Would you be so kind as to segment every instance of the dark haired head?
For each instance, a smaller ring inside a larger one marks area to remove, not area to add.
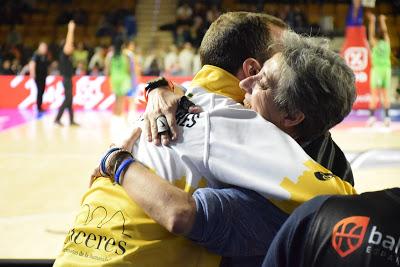
[[[114,51],[114,55],[120,55],[121,53],[124,42],[124,39],[122,37],[118,36],[114,38],[113,43]]]
[[[262,64],[274,53],[269,49],[272,41],[271,32],[271,26],[275,26],[281,28],[286,28],[286,24],[281,20],[270,15],[247,12],[229,12],[222,15],[215,21],[211,25],[204,37],[200,47],[200,57],[203,65],[213,65],[221,68],[235,75],[242,66],[243,62],[248,58],[255,58]]]

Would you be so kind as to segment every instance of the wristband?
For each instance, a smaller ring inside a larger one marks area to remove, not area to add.
[[[121,149],[120,151],[116,152],[115,153],[115,154],[111,160],[113,161],[108,164],[109,169],[110,168],[111,168],[111,172],[109,175],[111,178],[115,177],[116,172],[124,160],[128,158],[133,158],[133,156],[129,151],[123,150]],[[107,163],[106,164],[107,166]]]
[[[145,88],[144,96],[147,104],[148,100],[148,96],[150,92],[154,89],[161,87],[166,86],[173,92],[174,92],[174,84],[169,80],[163,77],[159,77],[161,78],[158,78],[149,82]]]
[[[190,107],[195,106],[195,104],[189,100],[186,96],[182,96],[178,104],[178,107],[176,113],[176,117],[179,118],[183,117],[184,115],[188,113]]]
[[[110,148],[102,158],[100,164],[100,172],[102,175],[103,176],[107,176],[109,175],[106,169],[106,168],[105,164],[108,157],[114,152],[118,150],[120,150],[120,148],[111,148],[111,150]]]
[[[130,166],[130,164],[134,162],[135,161],[133,157],[130,158],[126,159],[125,159],[120,165],[117,170],[115,174],[114,180],[117,184],[121,185],[120,176],[122,172]]]

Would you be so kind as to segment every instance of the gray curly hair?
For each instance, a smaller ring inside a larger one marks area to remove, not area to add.
[[[279,109],[285,112],[289,115],[293,115],[300,110],[305,115],[305,119],[298,125],[296,131],[300,141],[308,141],[321,135],[340,122],[349,114],[356,97],[354,72],[349,68],[341,57],[324,45],[311,38],[302,36],[290,31],[284,31],[279,49],[282,55],[283,61],[280,67],[280,72],[273,84],[272,91],[275,103]]]

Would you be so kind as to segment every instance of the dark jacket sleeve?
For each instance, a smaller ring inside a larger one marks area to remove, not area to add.
[[[269,249],[263,264],[262,267],[294,267],[301,266],[304,259],[304,254],[306,241],[309,235],[310,227],[316,213],[320,207],[330,196],[319,196],[305,203],[295,210],[283,225],[273,241]]]
[[[288,215],[280,210],[265,198],[257,193],[253,191],[241,188],[233,188],[219,189],[203,188],[195,191],[193,195],[196,202],[197,212],[195,222],[192,230],[187,237],[215,253],[228,257],[249,256],[265,255],[269,245]]]

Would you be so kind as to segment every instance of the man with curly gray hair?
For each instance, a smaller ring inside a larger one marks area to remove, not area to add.
[[[276,54],[264,64],[263,69],[257,74],[242,81],[240,85],[246,92],[246,99],[248,103],[261,102],[264,109],[266,109],[264,117],[297,140],[299,144],[310,142],[322,135],[345,118],[350,112],[356,96],[354,75],[352,71],[339,56],[324,45],[318,44],[315,39],[301,36],[287,30],[283,35],[282,40],[279,44],[281,52]]]

